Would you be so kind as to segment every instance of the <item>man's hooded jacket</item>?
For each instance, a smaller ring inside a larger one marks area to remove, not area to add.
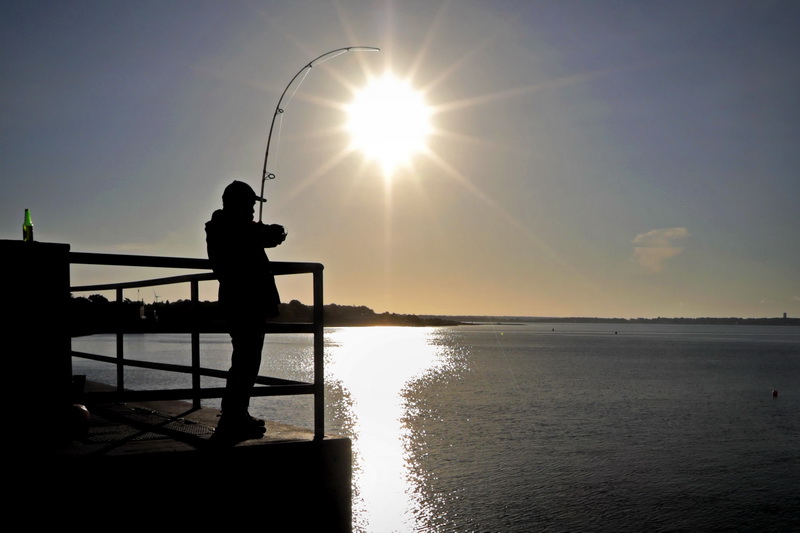
[[[241,322],[260,321],[277,316],[280,299],[269,259],[264,249],[277,246],[285,239],[283,228],[277,225],[267,225],[230,216],[224,209],[214,211],[211,219],[205,226],[208,256],[219,282],[219,302],[227,319]]]

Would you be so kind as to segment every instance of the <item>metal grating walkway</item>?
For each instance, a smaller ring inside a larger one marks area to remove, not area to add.
[[[123,441],[142,441],[168,439],[186,440],[207,439],[214,433],[214,429],[180,417],[174,417],[154,411],[139,407],[132,407],[125,404],[105,405],[100,409],[93,409],[91,421],[84,441],[88,443],[109,443]]]

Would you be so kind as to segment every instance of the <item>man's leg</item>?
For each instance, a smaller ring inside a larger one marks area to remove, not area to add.
[[[239,417],[247,416],[250,398],[259,371],[264,341],[264,333],[256,331],[232,331],[231,336],[233,349],[228,377],[221,407],[224,414]]]
[[[263,422],[250,417],[248,410],[251,396],[259,370],[264,341],[264,333],[258,330],[249,329],[247,330],[231,330],[231,336],[233,349],[226,387],[222,400],[222,415],[217,426],[218,435],[224,440],[234,442],[254,438],[260,438],[265,432],[265,427]]]

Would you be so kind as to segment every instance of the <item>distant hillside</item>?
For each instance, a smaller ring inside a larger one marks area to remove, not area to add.
[[[348,306],[333,304],[324,305],[324,322],[326,326],[334,327],[353,326],[433,326],[460,325],[459,321],[441,317],[423,317],[415,315],[390,313],[386,312],[379,314],[364,306]],[[279,322],[310,322],[312,318],[313,308],[294,300],[287,304],[281,304]]]
[[[618,323],[677,324],[736,325],[793,325],[800,326],[800,318],[766,317],[760,318],[720,317],[722,318],[708,317],[694,318],[676,317],[638,318],[631,319],[621,318],[581,317],[537,317],[515,316],[444,316],[440,317],[462,323],[577,323]]]

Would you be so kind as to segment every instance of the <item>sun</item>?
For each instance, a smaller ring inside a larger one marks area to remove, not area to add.
[[[427,140],[432,131],[431,119],[432,109],[426,102],[423,94],[412,87],[410,83],[387,72],[381,77],[371,79],[364,88],[356,92],[350,104],[346,106],[347,119],[346,128],[351,137],[350,150],[361,151],[368,160],[373,161],[381,167],[385,177],[389,177],[400,167],[408,165],[414,155],[427,150]]]

